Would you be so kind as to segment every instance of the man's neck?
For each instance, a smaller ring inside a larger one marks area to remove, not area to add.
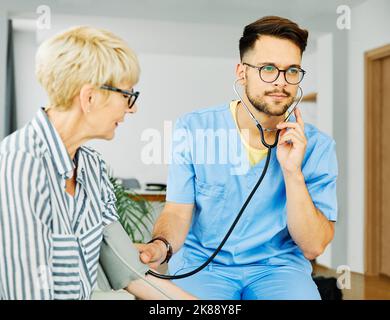
[[[260,133],[255,123],[240,101],[237,105],[236,115],[237,119],[237,124],[241,132],[248,132],[249,134],[250,141],[253,141],[253,139],[260,141],[261,137]],[[253,115],[263,128],[264,129],[276,129],[276,125],[284,120],[284,115],[280,116],[269,116],[264,113],[257,110],[248,103],[247,106]],[[272,131],[264,131],[264,136],[267,143],[273,144],[274,140],[276,136],[276,130]],[[253,145],[253,143],[250,144]]]

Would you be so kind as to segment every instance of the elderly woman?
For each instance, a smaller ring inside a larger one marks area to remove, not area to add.
[[[97,272],[104,228],[118,220],[115,205],[115,196],[108,177],[106,164],[98,152],[83,145],[88,141],[95,138],[111,140],[119,123],[123,122],[126,115],[136,113],[136,102],[139,93],[132,88],[138,82],[139,68],[137,58],[124,41],[108,31],[85,27],[76,27],[45,41],[39,48],[36,57],[36,76],[49,96],[49,106],[39,109],[34,118],[22,128],[4,139],[0,146],[0,299],[89,299],[97,281]],[[124,288],[141,299],[155,299],[166,298],[162,293],[136,275]],[[170,296],[177,299],[189,299],[194,298],[168,281],[146,275],[146,279],[153,283]],[[145,275],[144,265],[134,260],[135,268]],[[132,245],[129,250],[137,251]]]

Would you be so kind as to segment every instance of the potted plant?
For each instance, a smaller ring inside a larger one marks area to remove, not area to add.
[[[116,197],[116,207],[120,222],[132,241],[138,243],[145,243],[150,237],[154,221],[153,216],[153,205],[135,192],[131,190],[126,190],[118,180],[111,175],[110,182],[112,183]]]

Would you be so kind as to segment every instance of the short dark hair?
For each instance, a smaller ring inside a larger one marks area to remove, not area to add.
[[[298,24],[288,19],[276,16],[266,16],[244,27],[243,34],[239,41],[239,48],[241,61],[247,51],[253,48],[255,41],[262,35],[267,35],[277,37],[277,38],[290,40],[300,48],[302,54],[306,48],[308,35],[308,31],[299,27]]]

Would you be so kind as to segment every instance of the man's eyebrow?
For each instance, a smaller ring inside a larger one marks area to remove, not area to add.
[[[260,66],[268,65],[272,65],[277,67],[277,65],[273,62],[260,62],[256,64],[258,65],[257,66],[261,67]],[[293,67],[300,68],[302,67],[298,64],[293,64],[288,66],[287,67],[286,69]]]

